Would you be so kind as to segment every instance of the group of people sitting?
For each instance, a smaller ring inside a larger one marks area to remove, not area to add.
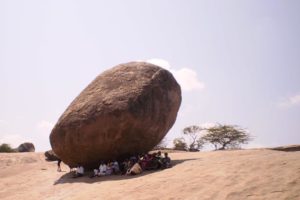
[[[93,174],[89,178],[105,176],[116,174],[115,175],[119,174],[124,175],[136,175],[141,173],[146,170],[153,170],[169,168],[171,167],[171,160],[167,152],[166,154],[165,152],[163,157],[160,151],[156,152],[158,153],[146,154],[137,156],[133,156],[120,162],[116,161],[117,160],[106,162],[108,163],[102,162],[101,163],[99,167],[99,168],[93,170]],[[83,166],[79,164],[74,174],[74,178],[78,177],[83,176],[84,172],[84,170]]]
[[[115,159],[113,162],[109,162],[106,164],[103,162],[102,161],[98,169],[94,169],[94,173],[91,177],[99,176],[103,176],[115,174],[118,174],[120,170],[119,165],[119,164]]]

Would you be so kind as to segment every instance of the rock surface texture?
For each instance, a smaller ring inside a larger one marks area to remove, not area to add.
[[[131,63],[121,64],[100,74],[96,79],[85,88],[81,93],[70,105],[60,118],[50,134],[50,142],[53,150],[61,160],[73,168],[79,163],[88,168],[98,167],[101,160],[121,159],[128,156],[146,152],[152,149],[166,134],[175,122],[181,102],[181,90],[179,85],[169,71],[149,63],[141,62],[129,62]]]
[[[35,152],[35,148],[33,144],[34,143],[25,142],[27,143],[24,143],[20,144],[18,148],[16,148],[17,152]]]

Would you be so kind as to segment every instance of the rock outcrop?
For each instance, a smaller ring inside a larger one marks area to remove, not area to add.
[[[27,143],[23,143],[19,145],[20,146],[16,148],[16,151],[19,152],[35,152],[35,148],[33,144],[34,143],[25,142]]]
[[[129,62],[131,63],[121,64],[100,74],[93,82],[88,85],[66,110],[60,118],[50,134],[50,141],[52,148],[58,157],[65,163],[72,167],[76,166],[79,163],[88,168],[97,167],[102,160],[120,159],[135,154],[143,153],[152,149],[166,134],[175,122],[181,102],[181,91],[180,87],[170,72],[164,69],[149,63],[141,62]]]
[[[44,153],[44,154],[46,158],[47,161],[58,161],[59,159],[56,154],[55,154],[53,150],[49,150]]]
[[[283,146],[270,148],[268,149],[282,151],[291,152],[296,151],[300,151],[300,145],[290,145],[286,146]]]

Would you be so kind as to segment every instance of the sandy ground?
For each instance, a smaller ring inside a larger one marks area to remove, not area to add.
[[[235,199],[239,200],[250,199],[276,200],[280,199],[295,200],[300,200],[300,151],[294,152],[285,152],[261,149],[259,150],[246,150],[228,151],[185,153],[171,153],[170,156],[173,160],[174,164],[173,168],[160,171],[142,173],[144,174],[132,177],[124,176],[114,176],[91,179],[87,177],[72,179],[68,173],[69,169],[64,165],[62,167],[65,172],[56,172],[56,162],[46,162],[42,153],[30,153],[0,154],[0,200],[12,199],[17,200],[22,199],[37,200],[46,199],[50,200],[67,199],[73,200],[92,199],[179,199],[193,199],[197,200],[206,199]]]

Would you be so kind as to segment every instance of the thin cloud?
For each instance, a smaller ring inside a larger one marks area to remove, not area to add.
[[[285,108],[295,106],[299,106],[300,104],[300,94],[299,94],[286,98],[279,102],[278,106],[281,107]]]
[[[168,70],[172,73],[180,85],[183,91],[187,91],[200,90],[204,89],[205,87],[204,83],[199,80],[197,75],[196,71],[193,70],[189,68],[182,68],[178,70],[172,68],[168,61],[161,59],[154,58],[152,59],[146,60],[146,62],[159,66]]]

